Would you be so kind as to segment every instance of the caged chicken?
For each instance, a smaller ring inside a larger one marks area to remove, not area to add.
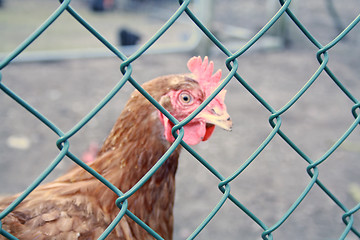
[[[117,195],[81,167],[76,167],[54,181],[40,186],[36,189],[8,215],[2,221],[2,228],[19,239],[97,239],[104,231],[118,213],[119,209],[115,203]],[[91,167],[123,192],[127,191],[139,181],[146,173],[161,157],[175,139],[171,132],[174,124],[158,110],[139,92],[135,91],[130,98],[93,162],[89,163]],[[191,73],[159,77],[143,84],[143,88],[170,113],[177,119],[181,121],[196,109],[213,91],[220,84],[221,70],[213,74],[213,62],[209,62],[206,56],[203,61],[200,57],[194,57],[189,60],[187,65]],[[166,240],[172,239],[173,225],[173,211],[175,188],[175,178],[181,146],[179,146],[165,162],[145,184],[128,199],[128,209]],[[226,130],[231,130],[232,122],[224,104],[226,90],[222,90],[194,119],[184,126],[184,134],[183,141],[190,145],[194,145],[206,140],[212,135],[214,128],[218,126]],[[154,239],[151,235],[126,215],[125,215],[106,239],[135,239],[139,240]],[[0,199],[0,211],[6,208],[18,195]],[[6,238],[0,235],[0,239]]]

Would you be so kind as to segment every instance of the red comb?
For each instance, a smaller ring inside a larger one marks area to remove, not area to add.
[[[220,69],[213,74],[214,66],[214,65],[213,61],[208,62],[208,58],[206,55],[203,62],[200,56],[198,57],[193,57],[189,60],[187,64],[188,68],[193,74],[200,85],[207,95],[210,95],[213,91],[218,85],[221,78],[221,73],[222,75],[221,69]]]

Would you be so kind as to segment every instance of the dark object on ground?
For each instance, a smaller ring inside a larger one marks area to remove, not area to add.
[[[122,28],[121,28],[118,35],[119,37],[119,44],[122,46],[127,46],[136,45],[139,40],[140,40],[140,36],[137,34],[128,29]]]

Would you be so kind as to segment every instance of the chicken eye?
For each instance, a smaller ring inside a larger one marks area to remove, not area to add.
[[[183,103],[188,104],[192,103],[193,99],[191,95],[190,94],[186,92],[182,92],[179,96],[180,101]]]

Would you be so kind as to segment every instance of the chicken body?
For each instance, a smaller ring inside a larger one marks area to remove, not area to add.
[[[50,183],[42,185],[36,189],[8,215],[2,221],[2,228],[19,239],[96,239],[101,235],[118,213],[119,209],[115,203],[118,196],[112,191],[82,168],[78,167]],[[99,152],[94,162],[90,166],[123,192],[127,191],[137,183],[162,156],[170,146],[174,139],[167,131],[171,130],[172,123],[136,90],[132,95]],[[166,161],[145,184],[128,199],[128,209],[165,239],[172,239],[173,225],[173,210],[175,191],[175,177],[180,151],[179,146]],[[187,75],[172,75],[158,78],[144,84],[144,89],[149,93],[176,118],[180,121],[190,114],[207,96],[200,83]],[[191,128],[185,131],[184,141],[196,144],[201,140],[206,140],[210,136],[215,125],[230,129],[231,123],[225,108],[221,115],[217,107],[217,112],[212,120],[206,121],[207,115],[202,115],[190,122]],[[154,239],[145,230],[125,215],[120,222],[110,234],[107,239],[135,239],[139,240]],[[0,211],[6,208],[18,195],[0,199]],[[214,106],[208,111],[214,114]],[[193,140],[194,136],[201,139]],[[193,102],[188,102],[189,96]],[[196,128],[200,129],[192,132]]]

